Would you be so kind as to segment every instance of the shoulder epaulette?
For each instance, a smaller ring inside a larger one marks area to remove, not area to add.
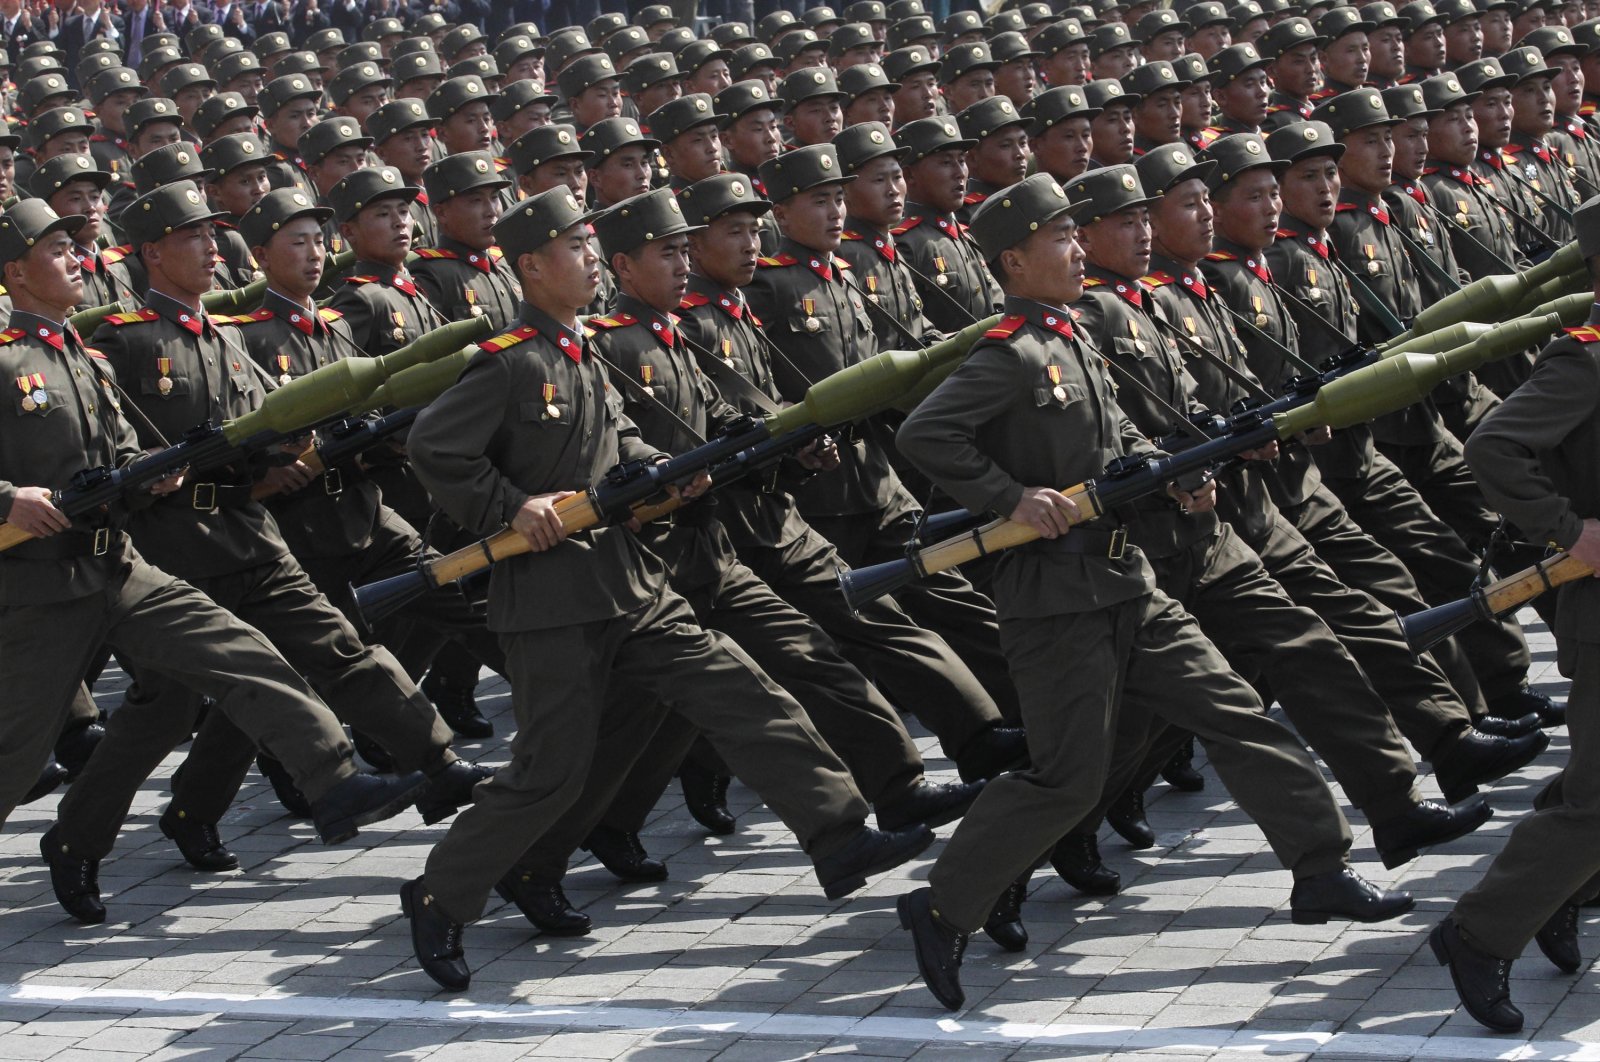
[[[781,267],[794,265],[798,263],[798,259],[792,255],[786,254],[775,255],[777,256],[765,257],[758,258],[758,266],[763,267]]]
[[[987,199],[989,193],[978,191],[972,191],[966,193],[963,197],[963,203],[966,205],[980,204]]]
[[[1161,287],[1175,282],[1176,278],[1170,274],[1163,271],[1154,271],[1141,278],[1144,283],[1152,287]]]
[[[861,233],[851,230],[846,229],[841,234],[842,240],[858,241],[864,238]]]
[[[502,248],[497,245],[491,245],[488,249],[488,254],[491,259],[497,261],[504,259],[504,252]]]
[[[352,275],[344,278],[345,283],[357,286],[369,283],[376,282],[378,277],[370,275]]]
[[[1345,202],[1347,203],[1340,203],[1336,205],[1336,213],[1358,210],[1359,208],[1358,204]]]
[[[104,262],[109,264],[121,261],[132,253],[132,245],[122,245],[106,249],[101,252],[101,257]]]
[[[1026,317],[1022,315],[1010,315],[1001,320],[997,325],[984,333],[984,339],[1008,339],[1026,322]]]
[[[85,346],[85,352],[92,358],[104,361],[109,361],[109,357],[97,348]]]
[[[680,302],[680,309],[690,309],[710,304],[710,298],[703,293],[695,292],[688,292]]]
[[[0,344],[7,344],[16,340],[27,334],[25,330],[18,328],[10,328],[0,333]]]
[[[605,316],[595,316],[586,321],[591,330],[605,330],[632,325],[639,322],[633,315],[621,312]]]
[[[325,322],[331,322],[341,320],[343,316],[342,312],[329,308],[318,308],[318,316]]]
[[[1084,288],[1090,288],[1104,285],[1105,281],[1099,278],[1088,277],[1084,279],[1083,284]]]
[[[497,353],[516,345],[538,334],[537,330],[530,326],[523,326],[479,343],[479,349],[491,353]]]
[[[237,315],[211,315],[211,320],[215,323],[240,325],[271,320],[275,317],[275,313],[270,309],[262,308],[250,313]]]
[[[1600,328],[1593,326],[1581,326],[1563,329],[1568,335],[1583,343],[1591,343],[1600,342]]]
[[[1213,261],[1237,261],[1237,255],[1226,251],[1217,250],[1206,254],[1206,260]]]
[[[898,225],[891,229],[892,234],[898,236],[907,232],[921,224],[923,218],[919,216],[914,216],[905,219]]]
[[[159,319],[159,314],[154,309],[143,309],[138,311],[110,315],[105,318],[105,322],[117,327],[134,323],[153,321]]]
[[[835,266],[843,270],[848,270],[853,268],[847,260],[834,254],[832,261]]]
[[[458,255],[451,251],[435,248],[419,248],[415,252],[418,257],[426,260],[449,259],[457,259]]]

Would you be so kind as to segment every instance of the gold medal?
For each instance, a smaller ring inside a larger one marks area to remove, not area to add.
[[[31,395],[25,395],[22,399],[20,404],[22,409],[26,412],[32,412],[36,410],[37,406]]]
[[[1366,267],[1369,274],[1376,275],[1380,270],[1380,265],[1378,261],[1374,260],[1369,260]]]
[[[942,287],[947,287],[950,282],[949,274],[941,273],[935,278],[937,284]]]
[[[559,408],[553,404],[546,405],[546,416],[552,420],[559,420],[561,416]]]
[[[803,323],[805,330],[808,332],[814,333],[820,330],[821,324],[820,320],[815,317],[808,316]]]
[[[482,316],[484,311],[482,307],[477,305],[472,305],[470,308],[470,312],[472,316],[477,317]]]
[[[1314,286],[1308,289],[1307,293],[1308,299],[1317,300],[1322,297],[1322,292],[1320,288]]]
[[[546,404],[545,411],[546,418],[552,420],[558,420],[562,417],[560,410],[553,402],[556,392],[556,385],[552,383],[547,383],[542,386],[542,395]]]
[[[160,394],[164,396],[170,394],[173,388],[173,383],[170,377],[163,376],[158,382],[157,387]]]
[[[1067,393],[1065,387],[1059,384],[1053,388],[1053,395],[1056,401],[1065,403],[1067,397]]]
[[[293,377],[288,373],[283,373],[278,378],[278,382],[280,386],[286,385],[290,383]]]
[[[1469,217],[1467,213],[1463,212],[1458,212],[1455,216],[1456,222],[1463,228],[1469,227]]]
[[[400,327],[397,327],[392,330],[392,336],[396,343],[403,342],[405,334],[404,329]]]
[[[1255,326],[1258,328],[1264,328],[1268,323],[1269,317],[1264,313],[1258,313],[1255,318]]]

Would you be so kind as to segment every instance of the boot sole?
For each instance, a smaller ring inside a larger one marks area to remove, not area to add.
[[[1520,1019],[1513,1025],[1491,1021],[1467,1001],[1454,965],[1444,944],[1441,925],[1429,934],[1430,948],[1439,965],[1447,967],[1451,973],[1452,982],[1461,1005],[1476,1022],[1493,1031],[1507,1033],[1515,1033],[1522,1029],[1524,1022]]]
[[[1404,905],[1388,912],[1367,916],[1337,911],[1327,911],[1291,909],[1291,919],[1294,924],[1305,925],[1321,925],[1335,919],[1344,920],[1366,924],[1373,924],[1393,919],[1414,909],[1416,901],[1412,896]]]
[[[1526,766],[1546,750],[1549,744],[1549,737],[1540,731],[1541,740],[1533,743],[1531,751],[1507,761],[1507,765],[1488,767],[1447,787],[1441,782],[1441,789],[1447,802],[1454,804],[1472,795],[1477,787],[1493,783]]]
[[[415,906],[413,900],[413,891],[417,882],[411,881],[405,883],[400,890],[400,897],[403,915],[408,920],[414,957],[423,971],[444,989],[452,991],[465,991],[470,985],[470,975],[459,983],[450,983],[440,978],[422,958],[416,937],[416,927]]]
[[[340,844],[358,835],[360,827],[390,818],[415,803],[420,792],[425,791],[426,781],[400,791],[396,797],[378,807],[365,810],[347,818],[340,819],[316,828],[325,845]]]
[[[888,871],[917,857],[932,844],[934,837],[931,832],[927,832],[918,838],[915,844],[903,852],[890,854],[865,868],[850,875],[824,884],[824,895],[830,899],[839,899],[863,887],[871,876]]]
[[[1570,963],[1559,959],[1554,955],[1541,936],[1536,935],[1535,940],[1542,954],[1562,973],[1572,975],[1579,973],[1583,967],[1581,959],[1576,963]]]
[[[496,893],[504,900],[516,907],[532,926],[545,935],[556,937],[579,937],[586,936],[592,931],[592,923],[581,928],[575,927],[552,927],[542,922],[526,907],[520,902],[510,890],[497,883],[494,888]]]
[[[1474,832],[1493,817],[1493,809],[1484,803],[1485,813],[1481,818],[1437,838],[1409,847],[1385,850],[1379,848],[1379,854],[1386,869],[1393,869],[1416,858],[1421,849],[1448,843]]]

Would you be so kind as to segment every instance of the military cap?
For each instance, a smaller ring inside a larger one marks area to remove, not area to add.
[[[679,25],[679,20],[674,14],[670,4],[653,4],[641,7],[634,17],[635,25],[646,28],[664,24],[675,26]]]
[[[387,102],[371,113],[365,121],[365,130],[373,139],[374,145],[380,145],[399,132],[416,127],[432,128],[438,124],[438,120],[429,115],[421,102],[413,98],[405,98]]]
[[[669,144],[679,136],[697,127],[717,124],[718,117],[714,109],[712,97],[704,93],[694,93],[668,101],[645,117],[651,134],[663,144]]]
[[[258,95],[258,106],[263,117],[270,117],[290,102],[297,99],[321,100],[321,91],[315,87],[307,76],[302,74],[292,74],[276,78],[269,82]]]
[[[543,56],[546,52],[545,45],[534,36],[523,34],[503,39],[494,49],[492,54],[497,64],[503,69],[508,69],[517,62],[528,56]]]
[[[52,40],[43,39],[26,44],[20,54],[20,60],[25,61],[29,59],[50,58],[61,64],[63,70],[67,57],[65,51]]]
[[[193,119],[195,130],[202,138],[209,138],[220,125],[229,119],[241,115],[245,115],[253,118],[259,113],[258,108],[247,103],[241,94],[234,92],[225,92],[208,97],[196,110]]]
[[[525,21],[511,24],[500,31],[495,40],[496,47],[514,36],[524,36],[532,38],[542,44],[545,40],[539,27],[535,22]]]
[[[1176,185],[1191,179],[1208,180],[1219,165],[1215,160],[1197,156],[1192,147],[1186,143],[1178,142],[1152,148],[1134,162],[1134,167],[1142,185],[1155,198],[1159,198]]]
[[[79,84],[87,85],[94,76],[105,70],[117,68],[122,64],[122,57],[114,52],[101,51],[97,53],[83,56],[80,60],[76,71]],[[131,71],[134,75],[137,80],[137,72]]]
[[[219,179],[236,170],[252,165],[265,165],[272,161],[272,157],[253,133],[243,132],[220,137],[200,150],[200,160],[205,169],[215,173]]]
[[[17,201],[0,216],[0,264],[20,259],[41,239],[55,232],[75,233],[89,220],[83,215],[58,216],[42,197]]]
[[[629,253],[649,242],[683,234],[703,227],[689,222],[677,197],[671,189],[662,188],[626,199],[596,215],[591,222],[603,253],[608,260],[618,253]]]
[[[818,30],[828,25],[836,26],[844,24],[845,20],[832,7],[821,5],[806,9],[799,18],[809,29]]]
[[[264,61],[275,55],[293,50],[293,45],[288,33],[278,31],[260,35],[255,40],[252,49],[257,56]]]
[[[381,166],[358,169],[345,176],[328,192],[326,199],[338,222],[343,223],[353,220],[361,210],[375,202],[391,198],[413,201],[422,190],[418,187],[407,185],[399,171],[391,167]]]
[[[682,52],[700,39],[691,28],[679,26],[668,30],[657,39],[655,47],[677,57],[682,63]],[[721,48],[716,42],[708,39],[704,42],[714,48]]]
[[[1099,16],[1104,20],[1112,20],[1115,15],[1126,11],[1129,5],[1123,0],[1091,0],[1091,7],[1095,14]]]
[[[1098,112],[1115,105],[1124,104],[1131,107],[1137,105],[1143,98],[1140,94],[1127,90],[1118,79],[1103,78],[1094,80],[1081,88],[1091,108]]]
[[[431,38],[423,36],[410,37],[396,43],[390,51],[390,58],[391,62],[403,56],[423,52],[437,54],[437,50]]]
[[[883,64],[885,74],[892,82],[901,83],[909,74],[926,71],[935,72],[939,69],[939,61],[928,48],[918,45],[914,45],[893,51],[886,55]]]
[[[1052,22],[1058,17],[1051,5],[1040,0],[1035,0],[1035,2],[1022,4],[1019,9],[1025,21],[1030,28],[1044,23]]]
[[[574,158],[586,160],[593,156],[580,143],[576,129],[572,125],[558,124],[549,124],[529,130],[507,147],[507,155],[519,175],[530,174],[540,165],[558,158]]]
[[[328,99],[340,105],[357,92],[375,85],[394,85],[394,78],[390,78],[376,62],[358,62],[353,66],[348,66],[338,72],[328,84]]]
[[[855,175],[868,161],[888,155],[903,160],[909,153],[909,149],[898,145],[887,126],[880,122],[863,122],[845,128],[834,139],[838,159],[846,175]]]
[[[637,121],[623,117],[610,117],[595,123],[586,129],[578,139],[580,149],[591,156],[593,165],[599,165],[621,148],[636,145],[652,151],[660,146],[660,141],[645,135]]]
[[[1212,57],[1208,64],[1215,77],[1215,85],[1224,85],[1248,71],[1267,66],[1270,61],[1262,56],[1251,43],[1233,44],[1221,50]]]
[[[490,108],[491,114],[497,122],[506,121],[525,108],[536,103],[544,103],[552,108],[560,102],[559,97],[544,92],[542,83],[529,79],[525,79],[512,83],[504,88],[499,96],[491,101]]]
[[[51,109],[35,116],[27,126],[31,145],[36,149],[43,146],[50,138],[71,132],[92,133],[94,126],[82,108],[69,106]]]
[[[626,16],[617,12],[607,12],[599,15],[587,23],[585,27],[586,32],[590,39],[597,42],[602,42],[609,36],[629,26]]]
[[[1059,122],[1071,117],[1081,117],[1091,119],[1100,112],[1100,108],[1092,106],[1082,86],[1058,86],[1047,90],[1028,102],[1022,109],[1022,114],[1031,121],[1030,136],[1039,136]]]
[[[130,138],[136,137],[145,126],[155,122],[165,121],[181,126],[183,121],[174,101],[168,98],[147,96],[136,101],[128,107],[123,116],[124,124]]]
[[[473,23],[465,23],[452,29],[438,42],[437,49],[440,54],[448,58],[452,58],[461,51],[472,45],[486,40],[484,33]]]
[[[1151,61],[1143,64],[1127,74],[1120,79],[1124,88],[1144,98],[1164,89],[1178,89],[1191,83],[1179,76],[1177,69],[1170,61]]]
[[[140,42],[141,50],[146,54],[154,48],[172,48],[182,51],[182,43],[178,35],[169,31],[159,31],[145,35]]]
[[[19,90],[19,110],[25,115],[35,112],[44,101],[56,96],[64,96],[74,100],[77,94],[71,87],[63,74],[53,72],[27,80]]]
[[[1090,57],[1098,57],[1116,48],[1137,46],[1141,41],[1135,37],[1125,23],[1117,22],[1109,22],[1096,27],[1088,33]]]
[[[180,179],[142,192],[125,210],[119,220],[120,226],[136,250],[146,243],[155,242],[170,234],[199,224],[225,218],[225,214],[211,209],[196,182],[190,179]]]
[[[1066,18],[1049,25],[1034,38],[1033,45],[1047,57],[1052,56],[1069,46],[1080,43],[1088,43],[1088,34],[1078,20]]]
[[[1021,33],[1027,29],[1027,23],[1019,10],[1012,8],[997,12],[986,19],[984,25],[986,36],[992,42],[994,37],[1006,32],[1016,32]]]
[[[844,14],[847,19],[853,22],[887,22],[889,18],[886,5],[880,0],[856,0],[845,9]]]
[[[1542,51],[1535,45],[1519,45],[1498,58],[1504,72],[1515,79],[1516,83],[1535,78],[1556,76],[1559,71],[1549,66]]]
[[[1600,19],[1590,19],[1570,28],[1575,41],[1592,53],[1600,50]]]
[[[1159,34],[1170,32],[1177,32],[1187,35],[1191,32],[1190,26],[1175,11],[1165,8],[1159,8],[1148,12],[1139,18],[1135,26],[1138,37],[1144,41],[1149,41]]]
[[[905,47],[916,42],[939,40],[940,36],[937,26],[931,16],[923,15],[902,19],[890,26],[886,33],[885,48],[893,50]]]
[[[1000,65],[993,57],[986,42],[957,44],[946,50],[941,58],[938,79],[941,84],[948,85],[973,70],[995,70]]]
[[[1518,42],[1518,47],[1535,47],[1547,58],[1560,54],[1585,55],[1593,50],[1593,46],[1580,40],[1574,35],[1574,31],[1563,25],[1548,25],[1531,31]]]
[[[495,243],[502,248],[507,260],[513,263],[523,254],[534,252],[574,227],[595,219],[596,213],[585,210],[567,187],[560,186],[520,201],[511,208],[493,228]]]
[[[636,51],[647,50],[651,47],[651,42],[643,28],[636,26],[628,26],[606,37],[602,44],[603,51],[610,56],[614,64],[620,64],[623,58]]]
[[[48,72],[66,73],[67,69],[64,59],[56,54],[38,55],[23,59],[17,64],[16,76],[19,81],[25,81]]]
[[[1267,136],[1266,141],[1268,151],[1273,160],[1284,164],[1285,168],[1305,159],[1317,156],[1326,156],[1338,160],[1345,152],[1345,145],[1339,142],[1332,127],[1319,119],[1280,127]]]
[[[135,71],[123,66],[113,66],[96,73],[87,83],[89,100],[97,106],[114,93],[120,91],[133,91],[143,96],[148,94],[148,90],[139,80]]]
[[[318,53],[343,48],[348,44],[341,30],[335,27],[329,27],[317,31],[308,36],[304,43],[304,49]]]
[[[1587,260],[1600,255],[1600,197],[1595,197],[1587,200],[1578,207],[1574,213],[1574,227],[1577,233],[1577,240],[1580,254]]]
[[[1351,133],[1374,126],[1398,124],[1399,119],[1391,117],[1381,91],[1375,88],[1361,88],[1342,93],[1321,102],[1313,111],[1312,119],[1327,124],[1337,139],[1341,140]]]
[[[1264,137],[1253,132],[1232,135],[1218,139],[1199,155],[1200,159],[1215,162],[1216,166],[1204,176],[1209,190],[1215,191],[1224,184],[1251,170],[1265,167],[1281,174],[1292,163],[1288,160],[1274,160]],[[1324,138],[1332,144],[1330,135]]]
[[[112,174],[99,169],[94,159],[90,155],[71,153],[56,156],[38,165],[28,182],[28,189],[32,195],[44,200],[74,181],[90,181],[102,192],[112,181]]]
[[[1210,80],[1214,75],[1207,65],[1205,60],[1197,53],[1190,52],[1183,55],[1172,62],[1176,76],[1183,83],[1192,83]]]
[[[1327,9],[1315,22],[1317,33],[1332,42],[1347,34],[1355,32],[1370,33],[1377,29],[1377,24],[1366,17],[1363,13],[1353,6],[1338,6]]]
[[[649,88],[662,82],[678,80],[681,76],[679,69],[674,59],[669,53],[657,52],[644,55],[629,64],[622,76],[623,83],[631,95],[637,95]]]
[[[603,54],[588,54],[575,59],[559,76],[558,81],[562,96],[571,100],[589,88],[606,80],[619,79],[618,73],[610,57]]]
[[[770,43],[776,40],[779,35],[792,29],[803,25],[793,13],[780,9],[766,15],[756,22],[753,33],[756,38]]]
[[[377,42],[388,36],[405,36],[405,25],[400,19],[392,17],[387,17],[374,20],[362,29],[362,40],[373,42]]]
[[[546,46],[546,59],[548,68],[551,73],[562,71],[570,63],[584,56],[603,54],[591,41],[586,34],[580,30],[575,32],[559,36],[552,36]]]
[[[1486,90],[1500,88],[1509,88],[1517,82],[1516,76],[1505,72],[1498,60],[1491,57],[1486,57],[1457,67],[1456,74],[1463,86],[1469,93],[1480,94]]]
[[[824,67],[813,67],[795,71],[784,78],[779,87],[778,96],[785,110],[791,110],[801,102],[818,98],[836,98],[843,102],[848,99],[848,95],[840,89],[831,69]]]
[[[468,76],[475,76],[481,79],[490,91],[495,91],[491,83],[501,78],[501,72],[491,56],[481,55],[457,61],[445,69],[445,79],[453,79]]]
[[[384,58],[382,48],[377,42],[365,41],[349,45],[340,50],[335,59],[335,65],[338,70],[364,63],[381,64]]]
[[[1437,0],[1434,4],[1436,12],[1445,20],[1445,26],[1470,19],[1475,20],[1481,17],[1482,12],[1472,0]]]
[[[1041,227],[1063,214],[1079,214],[1087,204],[1070,200],[1065,189],[1050,176],[1041,172],[990,195],[974,212],[969,233],[977,242],[985,260],[993,261],[1004,251],[1016,247]]]
[[[1084,204],[1075,215],[1079,223],[1087,225],[1132,208],[1147,205],[1155,200],[1146,193],[1133,164],[1119,164],[1086,171],[1068,182],[1064,187],[1070,200]]]
[[[365,134],[359,122],[349,116],[333,116],[316,122],[301,136],[298,147],[298,153],[308,165],[318,163],[335,150],[350,146],[366,148],[373,144],[373,139]]]
[[[887,89],[891,92],[898,90],[901,85],[890,80],[882,67],[876,63],[861,63],[850,67],[838,74],[837,81],[841,90],[852,99],[858,98],[865,93],[879,89]]]
[[[1029,119],[1020,114],[1009,98],[997,95],[982,99],[962,110],[956,118],[962,137],[976,142],[1005,128],[1029,125]]]
[[[458,195],[480,188],[499,189],[509,187],[512,182],[500,173],[491,154],[486,151],[474,151],[449,155],[429,165],[423,172],[423,182],[431,204],[441,204]]]
[[[756,68],[764,66],[771,67],[775,70],[780,70],[783,64],[778,60],[769,46],[765,43],[755,42],[734,49],[733,57],[729,62],[731,76],[735,82],[747,79]]]
[[[1232,25],[1233,18],[1223,4],[1215,0],[1191,5],[1184,12],[1184,18],[1191,27],[1191,34],[1212,25],[1223,24]]]
[[[725,129],[746,114],[759,109],[769,109],[779,113],[783,105],[769,93],[764,82],[758,79],[750,79],[735,82],[715,95],[712,105],[719,121],[719,127]]]
[[[709,37],[723,47],[731,49],[735,44],[754,40],[750,28],[743,22],[734,21],[722,23],[712,27],[709,33]]]
[[[1264,59],[1275,60],[1291,50],[1309,44],[1320,48],[1328,43],[1328,38],[1320,35],[1308,19],[1301,17],[1291,17],[1277,23],[1258,39],[1255,46]]]
[[[888,19],[892,22],[908,18],[929,14],[927,7],[921,0],[893,0],[885,6]]]
[[[463,108],[475,102],[491,104],[498,94],[490,92],[477,75],[465,75],[445,80],[427,97],[426,106],[430,114],[442,122]]]
[[[436,53],[429,51],[418,51],[395,58],[391,61],[391,73],[395,82],[399,84],[414,80],[426,78],[443,78],[444,72]]]
[[[1041,57],[1043,53],[1036,50],[1020,32],[1008,31],[989,38],[988,43],[992,56],[997,63],[1006,63],[1019,60]]]
[[[848,183],[856,178],[852,175],[846,174],[839,162],[836,147],[830,143],[813,145],[792,149],[762,163],[759,168],[759,175],[773,203],[782,202],[801,192],[825,185]]]
[[[803,51],[815,49],[826,51],[827,44],[811,29],[798,29],[787,33],[773,45],[773,52],[784,65],[792,64]]]
[[[977,11],[965,10],[952,13],[939,25],[946,40],[954,40],[965,34],[982,32],[984,28],[981,17]]]
[[[1482,93],[1467,91],[1456,73],[1445,73],[1424,80],[1421,85],[1428,113],[1440,113],[1458,103],[1470,103],[1478,98]]]
[[[1382,97],[1391,117],[1401,120],[1419,116],[1426,117],[1439,111],[1428,105],[1425,92],[1420,84],[1405,84],[1382,90]]]
[[[1294,0],[1258,0],[1247,0],[1258,6],[1266,17],[1271,18],[1278,15],[1300,14],[1300,5]],[[1304,5],[1309,9],[1314,8],[1317,4]]]
[[[837,58],[852,48],[875,45],[880,43],[871,26],[864,22],[852,22],[840,26],[826,39],[830,57]]]
[[[252,73],[263,73],[263,68],[260,60],[254,53],[241,51],[225,56],[213,65],[219,83],[226,84],[242,76]]]
[[[90,40],[84,43],[79,51],[80,56],[85,56],[103,53],[109,53],[121,58],[124,53],[117,42],[103,37]],[[66,54],[62,51],[64,62]]]
[[[1397,6],[1388,0],[1376,0],[1376,2],[1363,5],[1359,10],[1363,20],[1373,24],[1374,30],[1396,25],[1404,30],[1409,26],[1409,19],[1401,15]]]
[[[908,149],[907,165],[915,164],[933,154],[948,149],[966,150],[976,145],[977,141],[964,137],[956,120],[947,116],[936,116],[917,120],[901,126],[896,135],[898,142]]]
[[[732,59],[733,53],[711,40],[702,40],[696,39],[683,46],[676,54],[678,68],[686,74],[692,74],[708,63],[719,59],[726,62]]]
[[[226,35],[224,27],[219,23],[205,23],[197,26],[188,33],[183,40],[191,56],[202,53],[206,47],[223,39]]]
[[[1405,20],[1404,31],[1408,36],[1415,33],[1423,27],[1431,23],[1446,24],[1448,20],[1447,16],[1440,14],[1428,0],[1413,0],[1399,8],[1398,15]]]
[[[274,65],[271,73],[274,79],[293,74],[322,77],[322,65],[316,54],[310,51],[294,51],[282,56]]]
[[[175,98],[180,91],[195,86],[207,86],[215,87],[217,83],[204,66],[197,63],[184,63],[174,67],[163,74],[160,81],[161,89],[164,95]]]

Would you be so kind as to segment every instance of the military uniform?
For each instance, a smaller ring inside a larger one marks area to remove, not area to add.
[[[901,264],[895,237],[891,234],[880,234],[860,220],[846,217],[843,238],[837,254],[849,264],[851,281],[865,292],[865,297],[882,310],[883,314],[868,313],[878,344],[885,349],[902,349],[910,343],[910,335],[929,342],[937,340],[937,331],[924,314],[924,302],[917,290],[913,274]],[[900,328],[894,327],[884,316],[900,323]]]
[[[907,202],[905,220],[892,229],[897,250],[905,259],[923,302],[924,314],[942,331],[951,333],[993,314],[1001,298],[999,289],[964,227],[953,215],[942,214],[923,204]]]
[[[476,249],[446,237],[440,237],[435,247],[419,248],[412,273],[418,288],[447,321],[486,316],[498,328],[505,328],[514,320],[521,297],[520,286],[513,269],[496,247]]]
[[[118,303],[130,308],[139,302],[139,294],[134,288],[131,276],[119,256],[113,256],[97,247],[85,247],[74,243],[73,251],[79,262],[84,285],[84,292],[81,304],[85,308]]]
[[[134,160],[131,154],[129,141],[125,137],[106,128],[103,123],[97,120],[90,138],[90,151],[98,168],[110,173],[118,180],[124,180],[130,172]]]
[[[1528,190],[1529,200],[1538,204],[1542,214],[1540,228],[1560,243],[1570,241],[1575,235],[1571,220],[1561,212],[1564,208],[1570,215],[1583,200],[1576,188],[1566,161],[1543,137],[1536,138],[1514,130],[1511,141],[1502,150],[1507,169],[1514,169],[1521,182],[1514,176],[1511,180]]]

